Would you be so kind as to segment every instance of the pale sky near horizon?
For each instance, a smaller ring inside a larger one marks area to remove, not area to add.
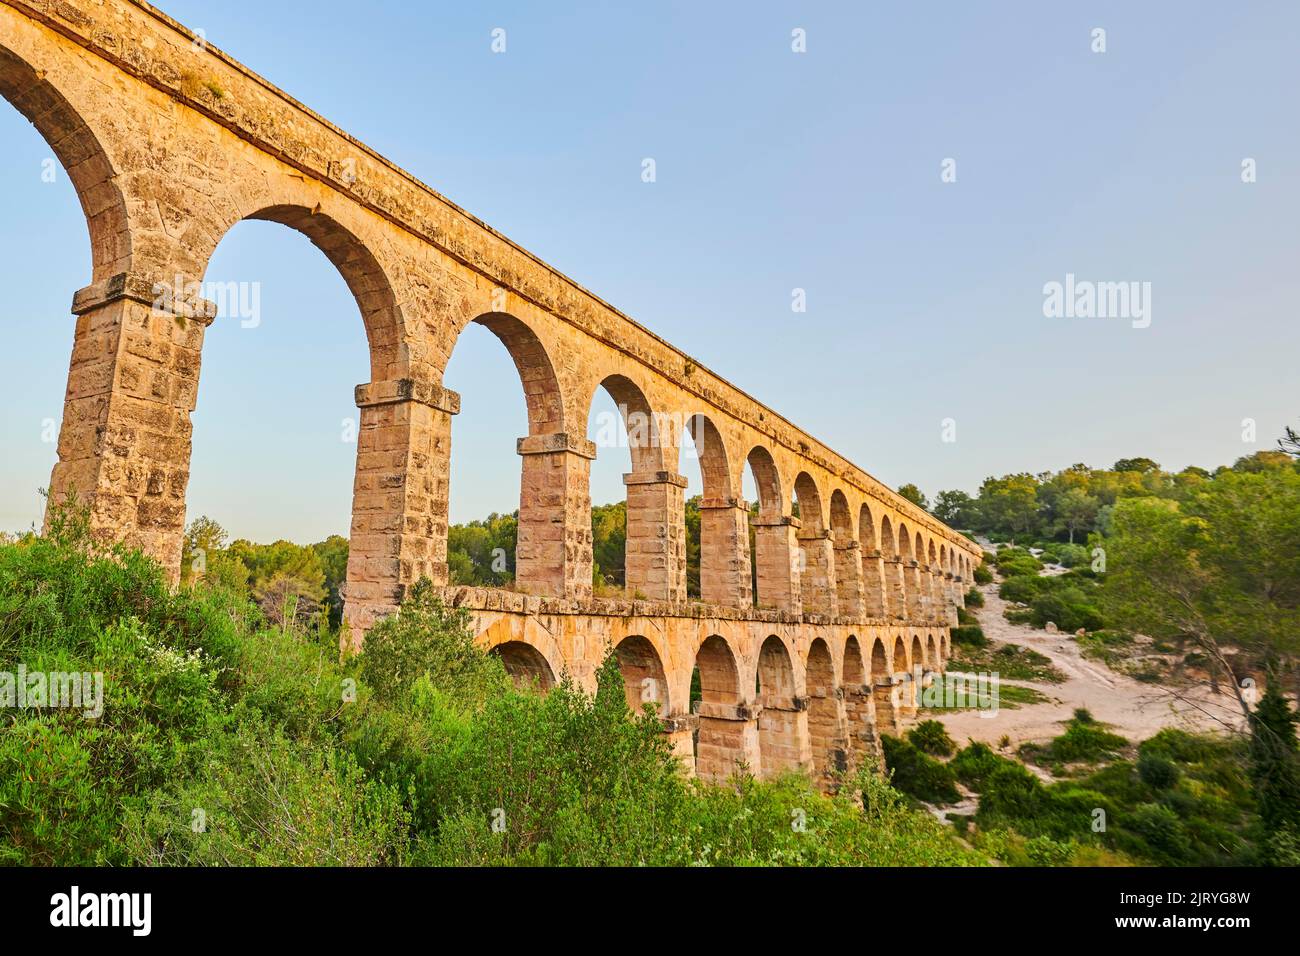
[[[1298,422],[1300,135],[1293,117],[1300,80],[1300,5],[1256,2],[1195,9],[1179,3],[854,3],[448,4],[160,0],[158,6],[272,82],[890,485],[974,491],[985,476],[1147,456],[1172,469],[1223,464],[1274,445],[1285,424]],[[239,537],[309,541],[348,531],[355,446],[344,440],[344,421],[356,420],[353,386],[369,378],[364,334],[355,304],[332,266],[304,237],[276,224],[244,222],[221,242],[207,278],[260,284],[260,325],[223,317],[207,333],[195,426],[188,517],[208,514]],[[41,181],[49,147],[10,105],[0,105],[0,322],[4,409],[0,531],[40,524],[38,488],[48,484],[72,338],[71,295],[90,280],[85,222],[66,176]],[[456,522],[518,507],[517,437],[526,433],[522,390],[508,355],[488,332],[471,326],[454,353],[445,382],[463,396],[453,433],[451,516]],[[1119,319],[1045,318],[1043,286],[1072,274],[1081,280],[1150,282],[1150,326]],[[622,499],[627,449],[604,449],[592,469],[595,502]],[[791,29],[807,30],[807,53],[791,52]],[[506,53],[491,52],[491,30],[506,29]],[[807,312],[791,312],[792,289],[806,289]],[[1092,29],[1106,29],[1106,53],[1092,53]],[[657,182],[641,182],[643,158],[656,160]],[[1242,183],[1242,160],[1254,159],[1258,181]],[[698,468],[683,464],[691,495],[699,490]],[[945,159],[956,161],[956,182],[940,181]],[[1256,442],[1243,441],[1243,419],[1255,420]],[[955,420],[956,442],[941,440],[946,418]]]

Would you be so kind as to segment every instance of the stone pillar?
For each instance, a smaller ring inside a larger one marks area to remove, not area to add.
[[[904,597],[905,619],[911,621],[918,621],[923,618],[921,597],[922,587],[919,564],[913,560],[902,564],[902,575],[904,582]]]
[[[748,510],[743,500],[726,497],[722,498],[703,498],[700,503],[700,597],[704,603],[749,609],[753,604],[747,519]]]
[[[361,411],[349,556],[344,598],[352,646],[359,648],[371,624],[398,608],[409,586],[426,577],[435,585],[447,584],[446,556],[451,417],[459,411],[459,395],[438,385],[407,378],[366,383],[356,387],[356,402]]]
[[[875,727],[878,733],[898,736],[901,731],[900,715],[898,705],[898,695],[894,676],[889,674],[875,676],[873,689],[874,703]]]
[[[694,707],[698,722],[695,753],[695,772],[701,779],[718,784],[724,783],[736,774],[742,764],[752,773],[758,772],[762,764],[759,740],[759,725],[754,706],[747,704],[730,704],[696,701]]]
[[[622,480],[627,488],[625,570],[626,589],[630,596],[642,596],[649,600],[679,603],[686,602],[686,558],[683,490],[687,484],[687,478],[670,472],[625,473]]]
[[[858,541],[848,540],[834,542],[834,563],[838,613],[841,617],[860,620],[867,616],[863,575],[863,561],[860,554],[861,550]]]
[[[844,685],[842,692],[849,756],[850,771],[866,766],[879,768],[882,754],[879,747],[876,712],[869,684]]]
[[[807,773],[812,770],[812,757],[808,718],[808,697],[783,697],[764,693],[758,716],[761,757],[761,779],[770,779],[787,770],[794,770]]]
[[[49,530],[51,509],[72,493],[88,508],[91,531],[100,541],[120,541],[159,560],[174,584],[179,578],[192,433],[190,417],[195,405],[204,331],[216,316],[215,304],[155,284],[140,276],[123,273],[95,283],[75,294],[72,311],[77,317],[56,465],[53,469],[45,525]]]
[[[810,686],[807,713],[809,740],[815,784],[824,791],[834,790],[838,778],[848,773],[848,743],[846,731],[847,715],[842,693],[839,688],[828,686]]]
[[[882,568],[885,580],[884,592],[886,596],[888,617],[897,620],[904,620],[908,617],[907,602],[907,590],[905,582],[906,569],[902,560],[898,558],[885,558],[882,562]]]
[[[958,622],[957,609],[963,605],[963,596],[959,587],[959,583],[953,574],[945,574],[945,583],[947,599],[944,622],[948,626],[957,626]]]
[[[880,551],[875,549],[868,551],[863,548],[862,559],[862,581],[864,592],[864,606],[865,616],[869,619],[886,619],[889,615],[886,591],[885,570],[886,566],[883,562]]]
[[[594,443],[584,437],[557,433],[519,438],[516,448],[522,459],[522,471],[516,559],[516,586],[526,593],[555,597],[590,597],[592,590],[591,503],[589,493],[590,462],[597,456]]]
[[[800,521],[792,516],[764,517],[760,515],[752,520],[755,531],[755,561],[757,570],[758,606],[774,608],[798,614],[802,612],[800,578],[796,556],[797,548],[796,532]]]
[[[833,543],[829,532],[801,532],[796,536],[801,555],[799,580],[800,594],[804,612],[832,617],[838,615],[838,602]]]

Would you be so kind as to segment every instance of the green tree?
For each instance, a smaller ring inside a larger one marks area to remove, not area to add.
[[[1035,477],[1025,472],[1000,478],[988,477],[981,486],[979,497],[979,513],[983,530],[1004,532],[1013,539],[1027,535],[1036,528],[1039,520],[1039,507],[1037,493],[1039,483]]]
[[[1155,472],[1160,470],[1158,463],[1148,457],[1119,459],[1114,465],[1113,470],[1117,472],[1134,472],[1138,473]]]
[[[1062,494],[1056,503],[1055,510],[1058,524],[1068,532],[1068,542],[1074,544],[1076,532],[1089,529],[1096,520],[1100,504],[1099,500],[1080,488],[1070,488]]]
[[[1124,621],[1127,627],[1163,639],[1190,638],[1234,689],[1244,714],[1251,712],[1224,647],[1235,647],[1245,653],[1244,662],[1293,657],[1300,642],[1300,499],[1300,474],[1287,469],[1260,473],[1224,472],[1181,503],[1149,498],[1127,499],[1117,504],[1111,519],[1112,535],[1105,540],[1107,572],[1101,595],[1108,620]]]
[[[899,487],[898,492],[902,497],[924,510],[929,510],[929,502],[919,487],[912,483],[908,483]]]
[[[1300,794],[1300,747],[1296,735],[1297,715],[1279,689],[1280,681],[1271,680],[1251,719],[1251,772],[1259,808],[1261,827],[1264,831],[1263,848],[1264,862],[1273,865],[1300,865]]]
[[[971,528],[976,522],[977,516],[974,499],[964,491],[956,490],[944,490],[939,492],[935,499],[933,513],[937,519],[954,528]]]

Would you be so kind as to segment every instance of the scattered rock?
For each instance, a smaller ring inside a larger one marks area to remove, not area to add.
[[[1048,633],[1057,633],[1058,629],[1057,625],[1053,621],[1048,621],[1045,625],[1045,631]]]

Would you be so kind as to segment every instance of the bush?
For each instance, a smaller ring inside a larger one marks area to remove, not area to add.
[[[1089,565],[1091,556],[1089,551],[1084,545],[1068,544],[1057,545],[1058,563],[1067,568],[1072,568]]]
[[[985,604],[984,594],[976,588],[972,587],[965,595],[965,604],[969,607],[983,607]]]
[[[1012,576],[1004,579],[999,588],[999,597],[1008,602],[1028,605],[1036,599],[1040,592],[1038,581],[1045,580],[1036,577],[1026,576]]]
[[[952,755],[956,749],[953,740],[949,737],[943,724],[936,720],[927,720],[920,723],[915,727],[908,731],[907,738],[916,748],[924,753],[934,756],[946,757]]]
[[[1015,762],[997,754],[987,744],[972,741],[955,756],[949,765],[959,781],[973,791],[980,792],[991,775],[1000,768],[1006,765],[1015,766]]]
[[[976,566],[973,571],[973,580],[976,585],[985,585],[993,582],[993,574],[986,565],[981,564]]]
[[[951,641],[956,644],[972,647],[982,647],[987,646],[989,642],[979,625],[965,625],[950,629]]]
[[[1095,722],[1086,710],[1080,710],[1067,725],[1065,733],[1057,737],[1040,753],[1045,762],[1058,762],[1065,763],[1085,761],[1094,762],[1114,757],[1122,750],[1128,746],[1128,742],[1122,737],[1104,730],[1101,725]]]
[[[1155,790],[1159,791],[1168,790],[1176,784],[1179,778],[1179,772],[1176,764],[1162,755],[1148,751],[1140,754],[1137,764],[1137,772],[1143,783]]]
[[[881,739],[886,764],[891,773],[891,783],[895,788],[924,802],[941,805],[956,803],[960,798],[952,770],[946,765],[922,752],[909,741],[883,735]]]

